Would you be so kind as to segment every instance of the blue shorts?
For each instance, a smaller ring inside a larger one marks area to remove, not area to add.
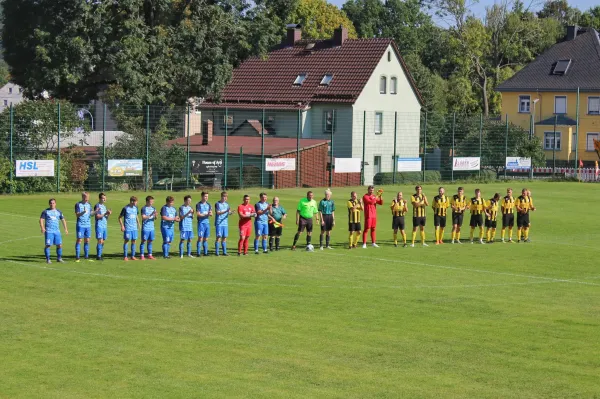
[[[137,230],[129,231],[126,230],[124,233],[124,236],[123,236],[125,240],[137,240],[138,236],[138,232]]]
[[[165,243],[170,243],[173,241],[174,235],[174,228],[167,229],[163,228],[161,228],[161,232],[164,244]]]
[[[268,235],[268,224],[266,223],[255,223],[255,228],[256,234],[257,236],[261,236]]]
[[[76,229],[76,231],[77,239],[90,238],[91,236],[91,227],[81,227],[77,226]]]
[[[228,226],[216,226],[216,237],[219,238],[227,238],[228,236]]]
[[[199,224],[197,229],[197,233],[199,238],[208,238],[210,235],[210,225],[208,224]]]
[[[193,231],[180,231],[180,239],[183,240],[188,240],[194,238]]]
[[[143,230],[142,233],[142,241],[154,241],[155,237],[155,230]]]
[[[107,238],[107,229],[105,228],[96,228],[96,239],[99,240],[106,240]]]
[[[62,245],[62,238],[60,233],[50,233],[46,232],[45,235],[45,245],[49,246],[54,245]]]

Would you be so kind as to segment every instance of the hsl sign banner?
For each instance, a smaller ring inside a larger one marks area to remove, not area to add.
[[[16,177],[53,177],[55,174],[54,164],[54,160],[16,160]]]
[[[522,169],[527,170],[531,169],[531,158],[511,157],[506,157],[506,168],[509,169]]]
[[[264,161],[266,161],[266,171],[292,171],[296,170],[296,158],[268,158]]]
[[[455,157],[453,160],[453,171],[467,171],[480,170],[480,157]]]

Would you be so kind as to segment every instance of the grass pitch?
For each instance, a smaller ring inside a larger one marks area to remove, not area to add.
[[[347,251],[347,216],[344,208],[350,188],[333,190],[339,213],[333,237],[336,250],[311,253],[286,250],[259,256],[122,262],[122,242],[116,216],[110,220],[105,255],[115,255],[102,263],[73,263],[75,226],[72,208],[79,195],[57,195],[58,206],[67,216],[71,235],[64,237],[66,263],[45,265],[38,219],[50,195],[0,197],[0,397],[102,398],[107,397],[276,397],[537,398],[600,397],[600,276],[597,185],[570,183],[529,183],[538,211],[532,214],[532,243],[401,248],[391,246],[391,219],[388,205],[396,188],[386,187],[385,206],[379,209],[378,240],[382,247]],[[283,190],[277,193],[291,215],[305,190]],[[108,193],[108,204],[117,214],[129,197],[129,193]],[[486,199],[505,192],[506,183],[481,186]],[[287,222],[282,243],[289,247],[294,236],[293,218]],[[230,254],[236,251],[236,226],[230,227]],[[428,211],[427,240],[433,240],[432,214]],[[241,203],[241,192],[230,192],[230,205]],[[162,205],[166,192],[155,192],[157,209]],[[438,187],[426,186],[423,191],[432,199]],[[255,203],[259,190],[249,190]],[[447,193],[452,195],[457,187],[448,185]],[[185,193],[176,193],[177,206]],[[413,188],[401,187],[407,197]],[[137,193],[142,207],[145,193]],[[465,186],[469,197],[475,187]],[[516,194],[522,188],[511,182]],[[214,228],[209,246],[213,252]],[[211,192],[211,204],[219,198]],[[154,252],[162,247],[158,238]],[[95,255],[95,239],[90,248]]]

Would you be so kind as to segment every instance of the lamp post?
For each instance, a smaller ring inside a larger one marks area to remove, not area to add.
[[[92,114],[89,110],[85,108],[82,108],[78,110],[78,112],[80,119],[83,119],[84,114],[86,113],[90,116],[91,122],[91,129],[94,130],[94,119]]]
[[[535,98],[533,102],[533,108],[531,124],[530,131],[530,141],[532,140],[535,134],[535,113],[536,105],[539,100],[539,98]],[[530,167],[529,175],[530,179],[533,179],[533,158]]]

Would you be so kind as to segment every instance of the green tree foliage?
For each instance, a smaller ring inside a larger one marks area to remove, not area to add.
[[[545,2],[541,10],[537,14],[538,17],[542,19],[553,19],[557,21],[562,25],[565,26],[577,24],[581,16],[581,11],[578,9],[569,5],[567,0],[550,0]]]
[[[327,0],[299,0],[295,9],[289,15],[287,19],[288,23],[297,23],[302,26],[303,36],[308,39],[327,39],[332,37],[335,29],[342,25],[348,29],[348,38],[356,38],[357,34],[354,25],[344,12],[334,5],[327,2]]]
[[[5,61],[0,59],[0,87],[2,87],[9,82],[10,78],[10,75],[8,65]]]
[[[585,27],[590,27],[600,31],[600,6],[596,6],[582,13],[581,17],[579,21],[579,25]]]

